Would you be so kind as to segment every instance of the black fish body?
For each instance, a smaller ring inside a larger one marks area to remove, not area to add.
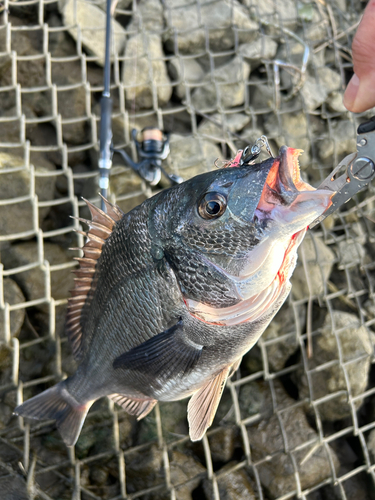
[[[297,248],[303,238],[308,224],[324,211],[330,202],[330,193],[315,190],[300,180],[297,159],[298,151],[284,148],[280,158],[268,160],[258,165],[223,169],[201,175],[160,193],[124,215],[118,208],[106,202],[107,215],[88,202],[92,215],[84,251],[68,311],[67,330],[79,367],[74,375],[16,408],[17,414],[34,418],[54,418],[67,445],[74,445],[88,410],[96,399],[107,395],[130,413],[142,419],[159,401],[174,401],[191,395],[188,412],[191,439],[200,439],[211,424],[226,380],[237,367],[242,357],[256,342],[291,291],[289,280],[295,265]]]

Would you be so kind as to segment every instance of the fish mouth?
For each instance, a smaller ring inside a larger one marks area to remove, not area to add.
[[[302,180],[300,173],[299,157],[304,150],[291,148],[286,146],[282,146],[279,151],[279,157],[275,158],[272,166],[268,174],[257,210],[268,211],[272,210],[272,206],[279,205],[290,207],[302,193],[306,197],[310,198],[315,197],[319,198],[320,192],[307,183]],[[327,199],[327,190],[324,195]]]

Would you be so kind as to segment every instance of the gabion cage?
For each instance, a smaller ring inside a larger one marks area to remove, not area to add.
[[[140,423],[106,398],[97,402],[89,413],[76,447],[66,448],[52,422],[26,421],[11,414],[16,405],[71,374],[75,367],[64,331],[65,314],[77,252],[68,249],[83,245],[79,222],[69,216],[89,216],[82,196],[98,205],[98,134],[103,83],[105,2],[85,0],[5,0],[1,5],[0,64],[0,496],[6,500],[39,499],[227,499],[286,500],[369,499],[375,496],[375,374],[374,370],[375,190],[371,185],[306,237],[301,247],[291,295],[255,347],[244,358],[238,371],[227,384],[215,421],[201,442],[189,442],[185,401],[159,405]],[[114,103],[112,117],[114,146],[137,158],[130,130],[154,125],[171,133],[171,152],[164,164],[166,171],[187,178],[214,168],[215,159],[226,160],[262,135],[267,135],[275,155],[282,144],[305,150],[300,162],[303,177],[316,187],[344,156],[356,150],[356,126],[372,115],[374,110],[354,116],[342,106],[342,92],[352,73],[351,44],[366,2],[351,0],[149,0],[113,2],[112,76],[111,91]],[[109,199],[126,212],[168,184],[152,189],[114,154]]]

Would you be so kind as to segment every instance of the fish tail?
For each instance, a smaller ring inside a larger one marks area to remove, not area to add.
[[[68,391],[66,388],[65,380],[49,389],[23,403],[15,408],[14,413],[20,416],[41,420],[46,419],[51,419],[56,420],[57,427],[64,441],[67,446],[72,446],[76,443],[88,411],[93,401],[81,405]]]

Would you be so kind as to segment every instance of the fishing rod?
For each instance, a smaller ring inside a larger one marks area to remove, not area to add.
[[[112,108],[112,100],[110,94],[111,61],[110,60],[111,34],[111,0],[107,0],[106,11],[105,53],[104,78],[104,89],[100,101],[101,109],[100,132],[100,152],[98,164],[99,168],[99,185],[101,194],[106,200],[108,196],[109,180],[109,175],[112,164],[112,152],[111,148],[112,142],[112,122],[111,118]],[[107,211],[102,197],[101,201],[101,210]]]
[[[131,158],[123,149],[114,149],[112,142],[112,122],[111,118],[112,108],[112,101],[110,93],[111,64],[110,57],[110,51],[112,38],[111,13],[111,0],[107,0],[106,11],[105,52],[104,79],[104,89],[100,101],[101,109],[100,132],[100,151],[98,164],[99,170],[99,184],[101,195],[107,199],[108,195],[110,170],[112,166],[112,157],[114,152],[120,154],[126,165],[133,169],[141,178],[152,186],[154,186],[160,182],[162,172],[172,185],[181,183],[184,180],[179,176],[167,173],[162,166],[162,161],[167,158],[170,151],[169,144],[169,134],[166,133],[155,127],[145,127],[140,133],[135,129],[132,130],[132,138],[135,144],[139,161],[135,162]],[[102,197],[101,205],[101,210],[106,211],[105,203]]]

